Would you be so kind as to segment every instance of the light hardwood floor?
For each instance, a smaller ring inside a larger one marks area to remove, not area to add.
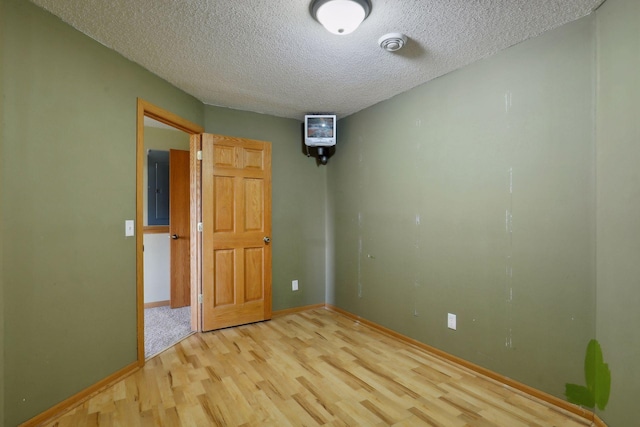
[[[590,422],[550,406],[358,323],[337,313],[322,308],[283,316],[266,322],[193,335],[147,362],[144,368],[97,395],[48,425],[53,426],[309,426],[435,426],[451,427],[474,426],[481,427],[558,426],[567,427],[590,426]]]

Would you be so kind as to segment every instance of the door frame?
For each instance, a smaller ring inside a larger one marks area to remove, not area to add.
[[[143,173],[145,153],[144,146],[144,116],[148,117],[191,135],[203,134],[204,129],[200,126],[152,104],[140,98],[137,98],[136,145],[136,223],[135,227],[136,241],[136,313],[137,335],[137,363],[140,368],[145,365],[144,333],[144,284],[143,223],[143,196],[144,192]]]

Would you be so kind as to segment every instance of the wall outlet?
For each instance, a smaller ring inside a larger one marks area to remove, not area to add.
[[[298,289],[298,280],[293,280],[292,283],[292,291],[297,291]]]
[[[456,330],[457,328],[456,320],[456,315],[451,313],[448,313],[447,324],[449,329]]]

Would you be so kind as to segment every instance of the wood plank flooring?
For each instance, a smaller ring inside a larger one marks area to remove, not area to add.
[[[193,335],[147,362],[145,367],[50,423],[50,427],[77,426],[426,426],[451,427],[590,426],[590,422],[550,406],[358,323],[337,313],[322,308],[278,317],[267,322]]]

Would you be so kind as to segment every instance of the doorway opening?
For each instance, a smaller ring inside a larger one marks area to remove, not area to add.
[[[191,333],[190,322],[190,303],[176,293],[174,288],[166,289],[165,286],[169,280],[168,269],[167,248],[171,245],[181,244],[187,259],[181,262],[189,272],[189,258],[188,243],[181,242],[179,233],[169,230],[169,223],[149,226],[150,222],[158,224],[156,219],[150,221],[149,198],[147,193],[149,176],[148,154],[151,147],[146,144],[154,133],[154,149],[166,148],[172,152],[189,150],[189,139],[191,135],[203,133],[203,128],[138,98],[137,112],[136,181],[136,279],[137,293],[137,358],[139,366],[143,366],[146,359],[176,342],[180,337]],[[163,141],[162,133],[154,131],[159,127],[179,136],[169,138],[176,141]],[[156,340],[144,342],[149,334],[155,334]],[[189,212],[188,199],[180,204],[186,203],[187,217]],[[188,186],[188,163],[185,178]],[[190,233],[179,232],[183,238]],[[149,137],[145,139],[145,126]],[[146,276],[153,280],[146,281]],[[165,322],[162,326],[157,322]]]

